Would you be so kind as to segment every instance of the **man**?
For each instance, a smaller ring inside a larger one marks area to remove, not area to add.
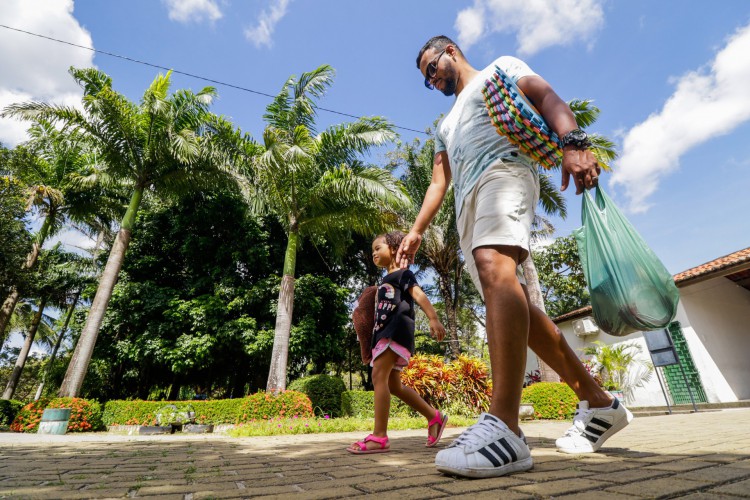
[[[497,65],[516,82],[561,140],[563,148],[562,171],[562,190],[566,189],[572,176],[577,195],[596,184],[600,170],[585,133],[578,129],[572,112],[546,81],[532,71],[524,62],[509,56],[501,57],[481,72],[473,68],[455,43],[447,37],[439,36],[429,40],[419,52],[416,64],[425,78],[425,86],[456,98],[452,108],[438,125],[435,136],[436,152],[431,183],[413,227],[400,246],[396,257],[404,269],[412,262],[425,231],[441,205],[449,183],[453,180],[459,235],[467,268],[486,305],[486,326],[492,373],[493,393],[489,410],[446,449],[436,455],[436,466],[441,472],[470,477],[492,477],[530,469],[534,465],[518,422],[519,408],[528,346],[569,384],[580,399],[573,426],[555,443],[559,451],[570,453],[595,452],[613,434],[627,425],[632,418],[631,413],[598,386],[552,321],[530,302],[519,264],[528,256],[531,226],[539,196],[538,170],[534,162],[494,128],[487,111],[481,89]]]

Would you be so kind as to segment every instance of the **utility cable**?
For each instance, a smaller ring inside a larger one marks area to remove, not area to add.
[[[131,62],[163,70],[204,81],[274,99],[274,95],[233,84],[174,69],[114,53],[77,44],[67,41],[1,24],[0,28],[3,28],[36,37],[59,43],[105,55],[125,60]],[[326,112],[356,119],[360,119],[360,116],[321,107],[316,107],[316,109]],[[394,128],[414,132],[419,134],[428,135],[426,132],[403,126],[394,125]]]

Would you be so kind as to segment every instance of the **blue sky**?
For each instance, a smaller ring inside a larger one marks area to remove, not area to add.
[[[603,110],[600,119],[590,130],[615,139],[622,156],[602,183],[673,274],[749,246],[750,126],[750,6],[746,0],[724,0],[710,4],[681,0],[568,0],[380,1],[376,2],[277,0],[134,0],[125,1],[73,0],[3,0],[0,4],[0,24],[135,58],[274,95],[288,77],[327,63],[337,70],[336,82],[321,105],[347,114],[384,116],[399,126],[422,130],[450,107],[453,99],[425,89],[415,65],[416,52],[431,35],[444,34],[457,40],[474,66],[483,67],[500,55],[517,55],[550,82],[563,99],[590,98]],[[0,28],[0,107],[19,100],[38,99],[74,104],[81,94],[65,71],[70,66],[95,66],[113,76],[115,88],[136,101],[159,70]],[[217,85],[220,96],[213,110],[230,117],[238,127],[260,138],[267,98]],[[566,235],[580,224],[580,198],[568,192],[568,220],[554,220],[559,235]],[[0,141],[11,146],[23,139],[23,124],[0,119]],[[176,74],[173,87],[199,89],[207,83]],[[319,122],[322,127],[347,119],[322,111]],[[403,141],[426,136],[401,130]]]

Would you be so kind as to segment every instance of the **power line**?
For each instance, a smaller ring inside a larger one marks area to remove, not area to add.
[[[121,59],[131,62],[163,70],[212,83],[266,97],[275,98],[276,96],[264,92],[258,91],[245,87],[228,83],[194,74],[170,68],[156,64],[98,49],[77,44],[67,41],[5,25],[0,23],[0,27],[14,31],[70,46]],[[316,108],[322,111],[356,119],[360,119],[360,116],[355,115],[321,107]],[[425,135],[429,135],[426,132],[403,126],[394,125],[395,128]]]

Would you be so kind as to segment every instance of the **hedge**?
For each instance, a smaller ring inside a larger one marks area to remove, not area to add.
[[[341,398],[341,412],[342,416],[349,416],[363,418],[374,418],[374,391],[369,391],[354,390],[352,391],[343,391]],[[410,407],[394,396],[391,399],[390,416],[394,417],[401,416],[414,416],[417,414],[412,411]]]
[[[564,383],[540,382],[531,385],[523,389],[522,396],[522,401],[533,404],[535,417],[539,419],[562,420],[567,420],[573,417],[578,399],[572,389]]]
[[[281,416],[291,417],[295,415],[302,417],[312,416],[312,406],[307,395],[294,391],[285,391],[277,395],[260,392],[244,398],[197,401],[154,401],[132,400],[113,400],[106,403],[103,420],[106,425],[157,425],[156,413],[165,406],[174,405],[181,412],[192,408],[196,416],[196,424],[235,424],[260,419],[265,419]]]
[[[341,415],[341,395],[346,391],[346,387],[342,379],[338,377],[321,374],[302,378],[294,381],[288,386],[288,390],[293,390],[301,392],[307,395],[310,399],[314,411],[316,415],[328,415],[332,417],[337,417]]]
[[[10,427],[11,431],[32,433],[37,431],[45,408],[71,408],[71,413],[68,423],[67,432],[75,432],[98,431],[104,429],[101,406],[98,402],[79,398],[43,398],[25,405],[18,413]]]
[[[0,426],[9,426],[13,421],[20,410],[24,406],[22,402],[14,400],[0,400]]]

